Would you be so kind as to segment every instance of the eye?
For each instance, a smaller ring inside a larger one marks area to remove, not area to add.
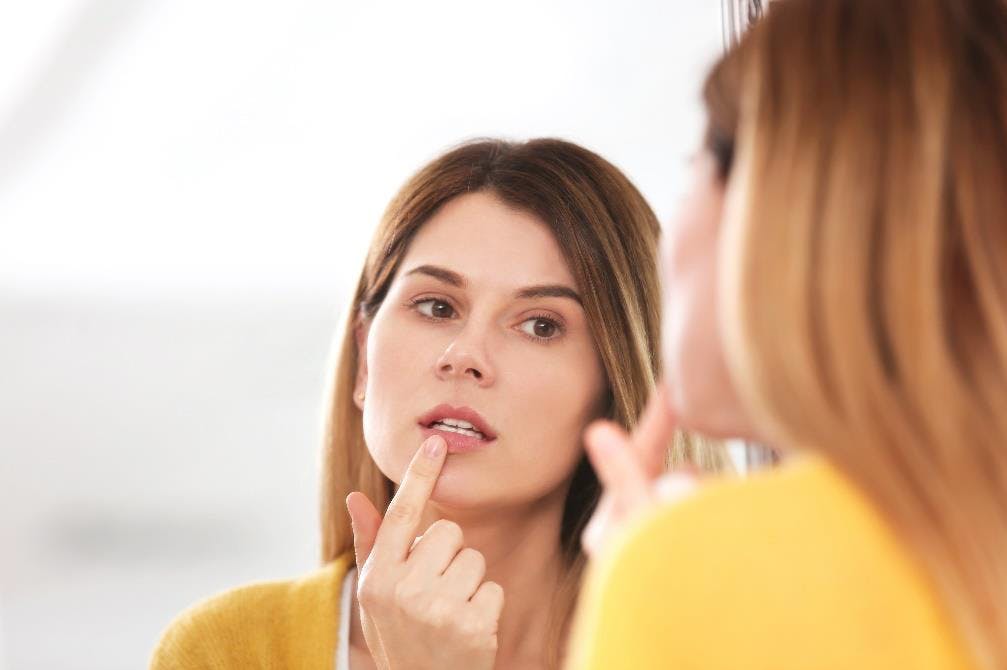
[[[430,318],[439,319],[447,319],[455,316],[455,310],[450,304],[445,301],[437,299],[424,299],[413,303],[419,313]]]
[[[520,326],[521,331],[535,339],[546,340],[554,339],[561,332],[561,328],[559,324],[553,320],[542,317],[536,317],[525,320]]]

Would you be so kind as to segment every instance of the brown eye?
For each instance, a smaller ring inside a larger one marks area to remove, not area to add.
[[[450,304],[444,301],[435,299],[427,299],[415,303],[417,310],[422,314],[429,317],[437,319],[447,319],[452,317],[455,313]]]
[[[547,340],[555,338],[559,331],[559,326],[553,321],[543,318],[533,318],[527,320],[521,324],[521,330],[527,334],[539,339]]]

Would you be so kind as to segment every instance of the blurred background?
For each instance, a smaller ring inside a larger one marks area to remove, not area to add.
[[[328,350],[374,225],[390,197],[409,174],[444,149],[467,138],[557,136],[579,142],[609,158],[632,178],[664,220],[672,210],[702,125],[698,90],[705,68],[723,47],[722,7],[716,0],[392,1],[377,3],[296,0],[239,3],[189,0],[37,0],[0,3],[0,669],[143,668],[159,633],[174,615],[197,599],[248,580],[291,577],[316,566],[319,409]]]

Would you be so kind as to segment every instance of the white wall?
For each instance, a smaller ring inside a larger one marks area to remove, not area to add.
[[[474,136],[563,136],[597,150],[628,172],[664,219],[670,213],[700,126],[697,90],[704,68],[721,48],[720,4],[714,0],[535,1],[245,2],[141,0],[37,0],[0,5],[0,643],[0,668],[141,668],[161,626],[193,599],[249,579],[291,576],[314,565],[318,404],[328,344],[373,225],[393,192],[408,174],[449,145]]]

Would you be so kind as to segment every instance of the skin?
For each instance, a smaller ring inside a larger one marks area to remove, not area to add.
[[[606,491],[581,540],[588,554],[597,554],[630,519],[660,501],[665,503],[685,497],[697,488],[696,477],[687,473],[661,474],[660,459],[668,439],[676,426],[715,437],[759,440],[742,406],[729,375],[722,344],[721,329],[717,308],[720,237],[726,186],[717,173],[714,156],[703,150],[692,161],[690,184],[662,241],[662,268],[664,313],[662,350],[665,369],[660,391],[653,396],[636,431],[630,436],[610,422],[594,422],[585,434],[585,447]]]
[[[364,432],[369,451],[382,472],[400,487],[385,519],[362,494],[352,493],[347,503],[353,521],[360,573],[350,637],[353,667],[538,667],[545,653],[548,603],[563,573],[558,540],[564,502],[581,449],[583,428],[597,415],[605,387],[604,373],[572,275],[550,230],[534,216],[510,208],[488,192],[476,192],[449,201],[418,231],[377,314],[357,331],[362,353],[356,391],[363,396]],[[475,408],[498,434],[495,441],[474,452],[449,454],[417,494],[409,492],[406,471],[424,437],[416,419],[440,403]],[[491,593],[474,617],[472,603],[484,587]],[[398,540],[382,543],[380,537],[390,522],[399,530],[388,533]],[[497,588],[506,603],[492,620]],[[521,293],[542,285],[554,288],[528,298]],[[421,539],[403,555],[403,539]],[[394,517],[403,506],[410,513]]]
[[[663,349],[665,399],[669,409],[683,428],[713,437],[755,439],[754,432],[737,396],[729,374],[723,349],[720,323],[716,306],[718,302],[719,246],[725,196],[725,184],[718,174],[714,157],[705,150],[692,159],[690,185],[662,239]]]

